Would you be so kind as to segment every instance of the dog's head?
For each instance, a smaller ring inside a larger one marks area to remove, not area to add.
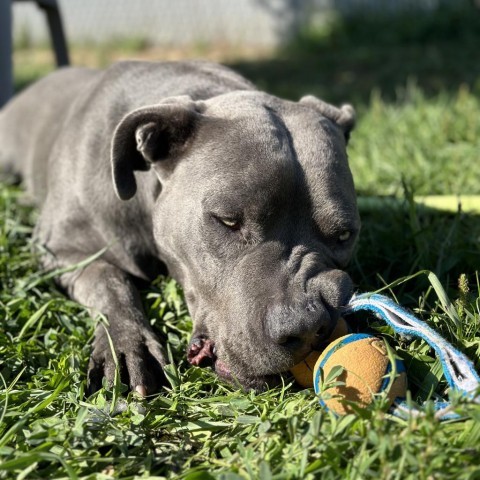
[[[160,104],[139,109],[126,116],[118,126],[114,136],[112,154],[114,184],[121,199],[129,199],[134,195],[143,170],[153,170],[162,186],[152,212],[154,233],[160,254],[172,274],[182,284],[194,324],[194,331],[188,354],[191,363],[197,365],[212,364],[219,375],[230,380],[237,380],[245,387],[261,388],[298,362],[328,337],[337,319],[339,307],[347,303],[352,292],[352,282],[343,270],[350,259],[360,226],[353,183],[346,156],[346,143],[354,122],[354,111],[349,105],[338,109],[311,96],[302,98],[297,104],[255,91],[228,93],[199,103],[183,96],[169,99]]]

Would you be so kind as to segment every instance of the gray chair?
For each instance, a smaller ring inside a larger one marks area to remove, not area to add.
[[[12,56],[13,52],[12,31],[12,9],[13,1],[33,1],[31,0],[0,0],[0,107],[4,105],[13,95],[13,67]],[[69,59],[68,50],[59,8],[57,0],[34,0],[37,5],[43,10],[47,18],[52,45],[55,53],[56,62],[58,66],[69,65]]]

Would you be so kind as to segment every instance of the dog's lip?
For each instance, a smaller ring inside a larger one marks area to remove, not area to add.
[[[231,381],[232,377],[231,371],[227,364],[221,360],[217,358],[214,363],[213,367],[215,371],[216,374],[220,377]]]
[[[190,364],[201,368],[210,367],[214,370],[218,377],[227,381],[232,381],[234,377],[233,376],[230,368],[226,362],[218,358],[217,353],[217,349],[213,341],[203,336],[193,338],[188,347],[187,352],[187,359]]]
[[[204,335],[198,335],[192,338],[187,350],[187,360],[192,365],[200,367],[211,367],[219,378],[229,383],[236,383],[242,385],[247,389],[256,389],[263,390],[266,385],[278,385],[283,372],[279,372],[275,374],[271,373],[267,375],[249,376],[237,375],[230,367],[228,363],[221,358],[219,358],[215,342]]]
[[[215,343],[211,340],[203,336],[196,336],[191,340],[187,350],[187,359],[189,363],[195,366],[203,367],[212,366],[217,360]]]
[[[212,367],[219,376],[226,379],[230,379],[232,378],[230,366],[225,362],[217,357],[217,349],[214,341],[203,335],[193,337],[189,345],[187,351],[187,359],[190,364],[200,367]]]

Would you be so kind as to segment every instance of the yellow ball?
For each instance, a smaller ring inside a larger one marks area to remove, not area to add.
[[[390,376],[393,366],[387,352],[387,348],[384,340],[370,335],[362,334],[350,334],[337,339],[324,350],[318,359],[314,367],[314,385],[316,393],[323,393],[320,403],[339,415],[343,415],[354,411],[348,403],[351,402],[362,408],[370,404],[378,393],[385,391],[390,407],[396,398],[405,398],[407,388],[405,368],[401,360],[395,360],[396,378],[391,382]],[[344,385],[333,385],[323,384],[335,366],[340,366],[344,369],[337,378],[333,379],[332,383],[340,382]]]
[[[291,368],[290,372],[292,373],[295,379],[302,387],[309,388],[313,387],[313,375],[314,367],[322,351],[312,351],[303,361]],[[346,321],[342,317],[336,322],[338,323],[325,343],[325,346],[327,346],[336,339],[349,333],[350,329]]]

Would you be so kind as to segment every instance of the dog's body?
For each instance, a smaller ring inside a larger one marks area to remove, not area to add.
[[[213,364],[219,376],[240,381],[245,387],[261,388],[279,373],[287,370],[327,337],[336,320],[338,307],[348,301],[352,283],[343,271],[351,255],[359,227],[354,190],[345,150],[346,140],[354,122],[351,107],[338,109],[309,96],[297,103],[285,101],[256,90],[249,82],[225,67],[201,62],[160,63],[122,62],[103,72],[85,69],[68,69],[52,74],[18,96],[0,112],[0,166],[22,175],[26,189],[42,209],[35,236],[44,247],[43,265],[48,268],[71,266],[105,249],[102,255],[80,270],[64,273],[58,280],[72,298],[108,317],[109,333],[122,364],[123,380],[142,393],[156,391],[164,381],[162,366],[166,363],[162,348],[146,321],[133,279],[151,280],[166,268],[182,284],[195,327],[187,358],[194,365]],[[112,382],[115,367],[104,328],[98,327],[89,369],[90,389],[100,388],[103,375]]]

